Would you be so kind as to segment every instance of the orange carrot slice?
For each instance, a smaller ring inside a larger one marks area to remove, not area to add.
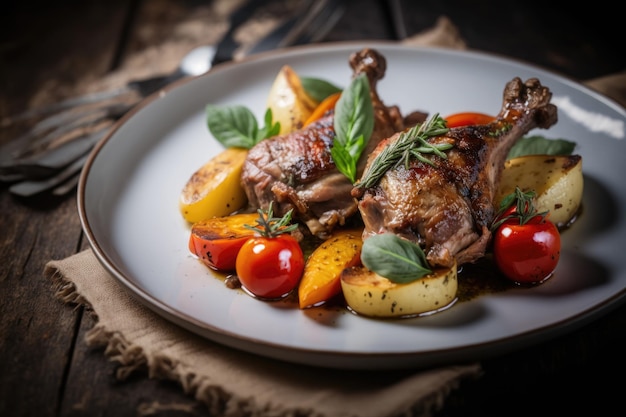
[[[362,245],[362,228],[357,229],[343,229],[335,231],[332,236],[315,249],[307,260],[302,278],[299,285],[298,292],[299,307],[302,309],[323,303],[341,292],[340,274],[345,268],[361,264],[360,257]]]
[[[329,110],[333,109],[336,103],[341,95],[341,92],[336,92],[327,97],[323,100],[320,103],[313,111],[305,122],[303,126],[304,127],[310,124],[319,119]]]

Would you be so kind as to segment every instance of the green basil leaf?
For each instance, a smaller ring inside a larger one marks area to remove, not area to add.
[[[346,149],[340,146],[333,146],[331,149],[331,155],[333,159],[338,170],[349,179],[353,184],[356,180],[356,165],[353,159],[349,153]]]
[[[273,117],[271,108],[267,108],[266,112],[264,116],[264,122],[265,124],[263,128],[259,130],[255,142],[257,143],[266,138],[278,135],[281,126],[279,122],[273,123]]]
[[[338,170],[346,176],[353,184],[356,182],[357,164],[364,149],[373,131],[374,123],[374,113],[369,84],[366,74],[361,74],[353,79],[349,87],[343,91],[335,107],[334,127],[335,133],[331,154]]]
[[[360,155],[366,144],[366,141],[364,136],[363,135],[359,135],[358,137],[353,140],[351,144],[348,144],[347,149],[348,153],[352,156],[360,156]],[[358,158],[353,160],[356,165]]]
[[[249,149],[255,144],[258,133],[258,125],[255,117],[251,111],[247,108],[239,105],[228,107],[221,107],[213,105],[206,105],[206,119],[209,130],[214,137],[225,147],[239,147]]]
[[[562,139],[548,139],[542,136],[529,136],[522,138],[516,142],[509,152],[507,159],[511,159],[520,156],[542,154],[547,155],[572,155],[577,143]]]
[[[342,89],[331,83],[325,80],[320,79],[311,77],[301,77],[301,82],[303,87],[308,95],[315,100],[319,102],[323,100],[327,97],[337,92],[340,92]]]
[[[254,115],[247,107],[239,105],[228,107],[223,107],[212,105],[206,105],[206,119],[209,131],[224,147],[239,147],[247,149],[251,148],[263,139],[277,135],[280,130],[280,123],[274,123],[271,108],[267,109],[264,116],[265,127],[259,129],[257,121]]]
[[[426,258],[422,250],[418,245],[401,238],[394,234],[390,233],[385,233],[368,237],[363,243],[361,255],[361,260],[364,266],[382,276],[396,283],[409,283],[432,273],[428,266]]]
[[[354,140],[362,135],[369,139],[372,133],[374,124],[373,111],[373,105],[371,100],[369,83],[366,75],[362,73],[353,79],[349,87],[343,91],[335,107],[335,119],[334,124],[336,137],[335,139],[343,147],[349,148]],[[355,157],[358,155],[351,155]]]

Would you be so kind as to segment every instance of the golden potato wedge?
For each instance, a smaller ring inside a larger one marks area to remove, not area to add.
[[[307,260],[298,291],[299,307],[303,309],[326,301],[340,293],[341,289],[340,279],[341,273],[345,268],[359,264],[362,245],[362,228],[357,229],[343,229],[335,231],[330,237],[314,250]]]
[[[267,102],[267,107],[272,110],[273,120],[280,123],[281,128],[279,134],[285,134],[300,129],[312,113],[319,103],[307,94],[302,85],[299,75],[289,66],[285,65],[281,69],[276,77],[270,90]]]
[[[365,316],[380,318],[391,318],[419,316],[436,312],[446,308],[456,301],[458,287],[457,268],[455,264],[450,268],[438,268],[432,274],[409,283],[399,284],[393,282],[364,267],[360,266],[345,269],[342,273],[340,281],[344,297],[349,308],[355,312]]]
[[[582,157],[578,155],[559,156],[539,155],[528,155],[511,159],[506,162],[502,175],[501,182],[495,200],[499,206],[503,197],[513,192],[516,186],[525,192],[533,190],[536,192],[536,207],[539,212],[550,211],[549,220],[559,226],[566,225],[576,214],[581,204],[583,191]]]
[[[181,192],[179,200],[179,207],[183,216],[188,222],[192,223],[211,218],[225,216],[242,208],[247,202],[247,197],[240,183],[240,179],[243,166],[248,150],[241,148],[228,148],[211,159],[191,176]]]

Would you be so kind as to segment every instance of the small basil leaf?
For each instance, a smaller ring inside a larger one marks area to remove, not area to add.
[[[329,82],[325,80],[320,79],[311,77],[301,77],[301,82],[303,87],[308,95],[316,101],[320,102],[329,96],[337,92],[340,92],[342,89]]]
[[[394,234],[390,233],[385,233],[368,237],[363,244],[361,255],[361,260],[364,266],[382,276],[396,283],[409,283],[432,273],[428,266],[425,256],[422,250],[418,245],[401,238]]]
[[[335,106],[334,128],[335,132],[331,154],[338,170],[342,173],[354,184],[356,180],[358,162],[373,131],[374,123],[374,113],[369,84],[366,74],[361,74],[353,79],[349,87],[343,91]]]
[[[374,124],[373,111],[373,105],[371,100],[369,83],[366,75],[362,73],[353,79],[349,87],[343,91],[335,107],[335,120],[334,125],[336,136],[335,140],[339,142],[342,147],[350,147],[353,140],[357,138],[361,135],[369,139],[372,133]]]
[[[258,125],[255,117],[249,109],[243,106],[221,107],[213,105],[206,105],[206,119],[209,130],[214,137],[225,147],[239,147],[249,149],[255,144],[258,133]]]
[[[528,155],[544,154],[545,155],[571,155],[576,146],[577,143],[562,139],[548,139],[542,136],[529,136],[522,138],[516,142],[509,152],[507,159]]]
[[[356,164],[352,164],[353,160],[351,156],[348,151],[344,148],[340,146],[333,146],[331,149],[331,155],[336,166],[339,171],[349,179],[353,184],[356,180]]]
[[[271,108],[267,108],[266,112],[264,116],[264,122],[265,124],[263,128],[259,129],[255,142],[255,144],[266,138],[272,137],[277,135],[280,131],[280,123],[278,122],[274,123],[273,120],[272,112]]]
[[[347,150],[349,154],[355,157],[355,163],[357,162],[358,158],[361,154],[366,144],[366,141],[364,135],[360,135],[354,139],[351,144],[348,144]]]

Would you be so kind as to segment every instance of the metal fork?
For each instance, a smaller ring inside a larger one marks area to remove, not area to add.
[[[235,29],[247,21],[259,7],[265,4],[265,0],[248,0],[232,13],[229,19],[229,29],[223,36],[219,46],[209,45],[195,48],[184,57],[176,70],[168,74],[128,82],[125,86],[115,89],[71,98],[54,104],[33,109],[2,122],[3,126],[31,118],[45,117],[37,122],[23,135],[0,147],[0,179],[6,181],[24,179],[36,180],[44,176],[47,170],[36,169],[40,158],[47,159],[47,152],[56,152],[57,145],[64,143],[61,138],[80,129],[86,129],[106,120],[115,121],[144,98],[154,93],[168,84],[187,76],[199,75],[215,64],[230,59],[237,45],[232,39]],[[83,154],[77,152],[79,147],[65,147],[67,164]],[[222,54],[217,58],[218,48]],[[75,139],[82,138],[74,134]],[[93,137],[86,134],[82,137]]]
[[[176,76],[153,77],[149,82],[141,81],[123,91],[118,90],[100,93],[77,100],[69,100],[57,105],[59,112],[43,119],[24,135],[6,144],[0,153],[0,181],[15,182],[9,189],[14,194],[26,197],[46,191],[58,195],[62,195],[72,190],[77,182],[81,168],[91,149],[108,131],[112,123],[94,128],[94,122],[105,120],[115,122],[146,95],[155,91],[180,77]],[[268,45],[277,47],[320,42],[335,25],[345,10],[343,0],[311,0],[305,7],[304,11],[289,19],[248,51],[248,55],[268,49]],[[81,129],[85,130],[81,134],[54,146],[49,146],[62,135],[76,132]],[[242,15],[235,18],[242,19]]]

